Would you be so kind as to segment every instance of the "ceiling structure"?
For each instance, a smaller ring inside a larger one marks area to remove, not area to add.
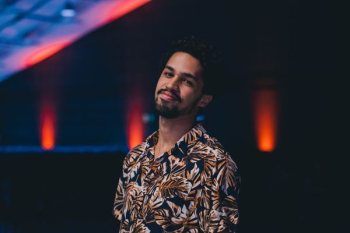
[[[60,50],[93,30],[106,24],[120,17],[150,1],[151,0],[45,0],[0,0],[0,82],[11,76],[14,73],[29,67],[37,63]]]

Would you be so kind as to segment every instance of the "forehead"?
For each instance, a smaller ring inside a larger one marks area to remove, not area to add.
[[[176,72],[185,73],[189,73],[197,77],[202,78],[202,73],[203,69],[198,59],[187,53],[183,52],[176,52],[171,56],[166,65],[172,67],[175,71]]]

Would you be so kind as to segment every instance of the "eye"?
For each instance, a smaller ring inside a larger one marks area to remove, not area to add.
[[[183,81],[186,85],[193,86],[193,83],[191,81],[184,79]]]
[[[169,72],[164,72],[164,75],[167,77],[173,77],[173,74]]]

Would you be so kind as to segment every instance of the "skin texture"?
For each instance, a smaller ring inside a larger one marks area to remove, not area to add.
[[[199,61],[189,54],[182,52],[177,52],[172,55],[168,61],[158,81],[155,92],[155,100],[156,108],[160,114],[159,119],[159,140],[155,148],[155,155],[156,157],[168,150],[172,148],[175,143],[180,139],[182,135],[189,131],[193,126],[200,106],[201,107],[206,107],[212,100],[212,95],[206,95],[202,94],[204,83],[203,84],[202,67]],[[172,115],[162,114],[161,111],[166,112],[172,111]]]

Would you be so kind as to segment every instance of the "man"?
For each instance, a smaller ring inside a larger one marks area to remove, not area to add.
[[[213,97],[213,81],[217,80],[216,75],[224,74],[221,56],[207,43],[194,37],[189,37],[176,41],[173,45],[169,53],[165,56],[163,68],[155,92],[155,104],[159,117],[159,130],[148,137],[146,141],[137,146],[128,153],[123,163],[123,172],[118,184],[114,205],[114,216],[120,220],[120,232],[236,232],[239,214],[237,202],[240,182],[236,165],[228,154],[217,140],[209,136],[201,124],[196,124],[196,118],[200,109],[206,107],[211,101]]]

